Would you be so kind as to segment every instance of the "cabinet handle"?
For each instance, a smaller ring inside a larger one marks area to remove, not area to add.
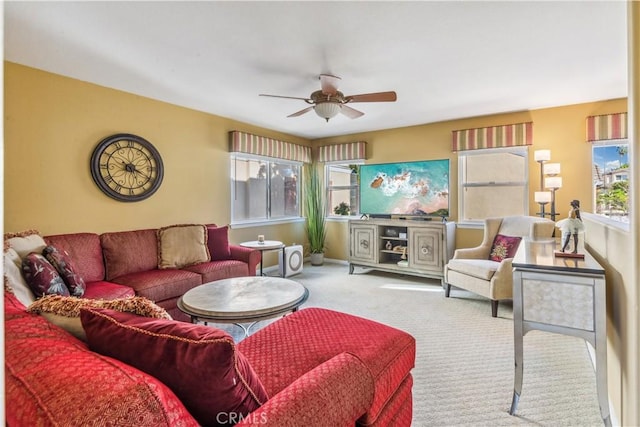
[[[369,241],[363,239],[363,240],[360,241],[360,246],[365,249],[368,249],[369,247]]]
[[[429,246],[422,246],[421,249],[421,254],[426,255],[431,255],[432,251],[432,248]]]

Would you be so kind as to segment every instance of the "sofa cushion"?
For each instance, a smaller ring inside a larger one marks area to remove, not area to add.
[[[55,268],[64,281],[71,295],[77,297],[82,297],[84,294],[86,286],[83,278],[77,273],[72,260],[68,253],[64,250],[59,250],[54,246],[49,245],[43,249],[43,255]]]
[[[27,306],[35,300],[35,297],[31,289],[27,283],[22,273],[20,265],[22,261],[16,251],[12,248],[8,248],[4,250],[3,263],[3,271],[5,290],[9,290],[23,305]]]
[[[227,278],[249,276],[248,264],[244,262],[236,260],[222,260],[220,261],[211,261],[182,268],[184,269],[199,274],[202,278],[202,283],[206,283]]]
[[[28,312],[41,315],[52,323],[66,330],[81,340],[86,341],[86,336],[80,320],[80,309],[89,307],[94,308],[105,308],[123,312],[127,312],[150,318],[171,319],[171,316],[163,309],[144,297],[132,297],[108,300],[99,300],[71,297],[65,297],[57,295],[50,295],[39,299],[32,304],[27,309]]]
[[[474,277],[485,280],[490,280],[493,276],[501,264],[497,261],[478,259],[451,259],[447,265],[447,269],[465,274]]]
[[[408,333],[377,322],[348,314],[320,308],[304,308],[272,323],[241,341],[237,346],[247,358],[262,381],[268,394],[273,396],[310,370],[342,352],[350,352],[357,356],[370,370],[375,382],[375,390],[373,403],[369,411],[360,422],[364,425],[373,424],[392,395],[409,375],[415,364],[415,339]]]
[[[135,296],[135,290],[129,286],[103,281],[96,281],[94,282],[86,282],[86,289],[83,298],[94,299],[114,299]]]
[[[230,413],[246,415],[261,406],[268,398],[260,381],[243,355],[237,351],[232,338],[225,332],[215,328],[181,322],[148,318],[104,309],[82,309],[81,317],[91,349],[122,361],[154,376],[172,389],[198,421],[204,426],[224,425],[228,418],[221,421],[220,414],[226,415]]]
[[[113,278],[123,276],[128,274],[157,269],[157,257],[158,251],[156,229],[146,229],[140,230],[104,233],[100,235],[100,242],[103,249],[107,281],[112,281]]]
[[[70,292],[63,279],[58,273],[57,269],[41,254],[33,252],[27,255],[22,261],[22,271],[25,279],[35,296],[40,297],[44,295],[52,294],[69,296]]]
[[[514,236],[508,236],[500,234],[497,234],[494,239],[490,253],[489,259],[493,261],[500,262],[505,259],[514,257],[520,243],[522,237]]]
[[[105,269],[102,250],[99,235],[94,233],[71,233],[69,234],[50,235],[44,237],[47,244],[55,247],[59,250],[65,250],[73,261],[74,268],[78,275],[83,278],[86,283],[105,280]]]
[[[179,268],[212,260],[207,246],[207,230],[204,225],[183,224],[159,228],[157,232],[158,240],[158,269]]]
[[[114,278],[113,282],[128,286],[135,290],[136,295],[143,296],[155,302],[158,302],[182,296],[187,291],[198,285],[202,284],[202,277],[196,273],[184,270],[169,269],[165,270],[154,269],[146,271],[138,272]]]
[[[172,426],[196,427],[197,423],[172,391],[157,379],[117,360],[90,351],[86,344],[59,328],[52,325],[40,316],[24,312],[20,317],[13,316],[5,321],[5,390],[7,403],[5,415],[8,426],[84,426],[109,423],[113,425],[149,427]]]
[[[231,252],[228,239],[228,226],[217,227],[215,226],[207,226],[208,241],[207,243],[211,258],[212,261],[231,259]]]

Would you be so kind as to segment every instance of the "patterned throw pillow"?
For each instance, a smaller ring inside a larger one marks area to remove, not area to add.
[[[493,261],[500,262],[507,258],[513,258],[519,246],[522,237],[506,236],[498,234],[494,239],[489,259]]]
[[[220,415],[232,413],[241,419],[261,406],[269,398],[260,380],[244,355],[238,351],[231,336],[219,329],[201,325],[158,319],[150,319],[105,309],[81,309],[81,318],[90,349],[101,354],[120,360],[155,377],[171,388],[188,410],[201,425],[208,426],[227,425]]]
[[[53,265],[49,263],[43,255],[33,252],[25,257],[22,261],[22,272],[27,283],[36,297],[52,294],[58,295],[69,296],[70,294],[69,290]]]
[[[60,251],[53,246],[48,246],[43,249],[43,254],[46,258],[56,269],[66,284],[71,295],[77,297],[83,297],[86,287],[84,280],[80,275],[76,273],[69,255],[66,251]]]

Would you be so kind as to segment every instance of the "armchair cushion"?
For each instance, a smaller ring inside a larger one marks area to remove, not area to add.
[[[447,266],[448,270],[455,271],[485,280],[490,280],[500,266],[500,262],[489,260],[467,259],[451,259]]]
[[[513,258],[519,246],[522,237],[512,236],[506,236],[501,234],[497,234],[494,239],[489,259],[493,261],[500,262],[506,258]]]

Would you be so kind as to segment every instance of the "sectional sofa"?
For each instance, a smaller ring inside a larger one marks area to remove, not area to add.
[[[101,233],[74,233],[43,236],[47,245],[52,245],[60,251],[66,251],[73,264],[73,268],[86,284],[85,297],[107,299],[135,295],[146,297],[166,310],[175,319],[188,321],[189,317],[177,309],[177,301],[187,290],[204,283],[225,278],[255,275],[257,265],[260,261],[260,252],[229,243],[227,226],[218,227],[214,224],[202,225],[185,224],[169,226],[161,228]],[[30,249],[26,245],[17,256],[23,258]],[[30,234],[26,233],[16,233],[16,237]],[[20,247],[20,241],[15,246]]]

